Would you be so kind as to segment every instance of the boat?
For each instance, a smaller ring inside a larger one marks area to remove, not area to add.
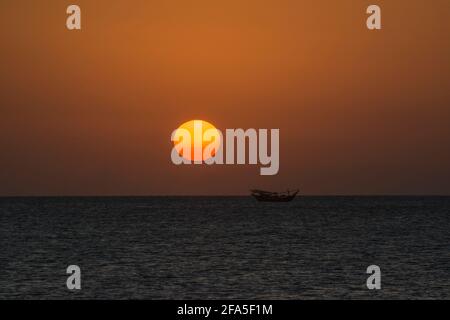
[[[293,200],[297,195],[299,192],[299,190],[289,191],[279,193],[277,192],[272,192],[253,189],[255,190],[251,190],[251,194],[253,197],[259,201],[264,202],[289,202]]]

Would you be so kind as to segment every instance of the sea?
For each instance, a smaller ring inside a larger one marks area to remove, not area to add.
[[[288,203],[261,203],[250,197],[58,197],[0,198],[0,299],[273,299],[277,300],[350,299],[450,299],[450,197],[312,197],[305,196]],[[80,269],[81,290],[69,290],[67,286],[67,267],[76,264]],[[369,290],[367,282],[372,273],[366,273],[369,266],[379,266],[381,288]]]

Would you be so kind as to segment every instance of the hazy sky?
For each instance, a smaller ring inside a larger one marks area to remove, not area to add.
[[[250,188],[284,189],[300,187],[303,194],[450,194],[450,0],[398,0],[394,1],[268,0],[263,1],[231,0],[197,1],[141,0],[49,1],[1,0],[0,6],[0,195],[115,195],[246,194]],[[170,134],[179,124],[192,119],[208,120],[219,128],[280,128],[280,172],[277,176],[260,177],[259,166],[174,166],[170,159]],[[65,27],[66,7],[72,3],[81,5],[83,31],[70,32]],[[371,4],[381,5],[383,30],[367,31],[365,9]]]

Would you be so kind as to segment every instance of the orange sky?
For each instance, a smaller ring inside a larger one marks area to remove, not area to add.
[[[349,1],[310,0],[224,1],[141,0],[51,1],[1,0],[0,5],[0,195],[157,195],[246,194],[250,188],[282,189],[301,187],[303,194],[450,194],[450,1],[444,0]],[[220,128],[280,128],[280,171],[277,176],[260,177],[259,166],[174,166],[170,159],[170,134],[179,124],[192,119],[205,119]],[[73,3],[82,6],[83,31],[70,32],[65,27],[66,7]],[[365,27],[365,10],[372,3],[382,7],[383,31],[372,32]]]

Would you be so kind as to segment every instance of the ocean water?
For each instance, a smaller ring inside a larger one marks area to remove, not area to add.
[[[0,198],[0,299],[273,299],[402,299],[437,298],[450,299],[450,197],[300,197],[289,203],[260,203],[249,197],[118,197],[114,198]],[[82,290],[70,292],[66,287],[66,267],[77,264],[81,269]],[[366,286],[366,268],[374,264],[381,268],[382,290],[368,290]]]

